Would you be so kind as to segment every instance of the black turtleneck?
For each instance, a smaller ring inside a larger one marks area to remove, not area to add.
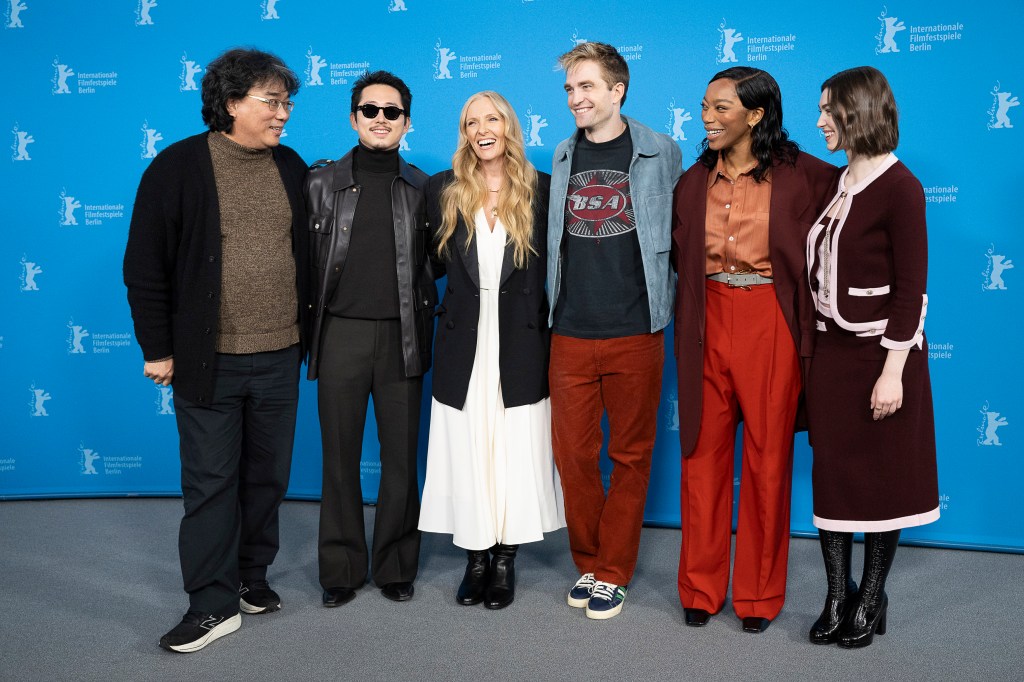
[[[359,144],[353,156],[353,172],[359,191],[345,265],[333,297],[328,307],[330,313],[337,316],[362,319],[398,319],[400,315],[397,276],[395,234],[393,217],[391,189],[398,172],[398,150],[378,151]]]

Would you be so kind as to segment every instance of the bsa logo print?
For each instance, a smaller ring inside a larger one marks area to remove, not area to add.
[[[404,0],[391,0],[391,1],[388,7],[388,12],[391,13],[403,11],[408,11]]]
[[[54,74],[51,82],[53,86],[52,90],[52,94],[70,94],[71,92],[67,82],[68,77],[75,75],[75,73],[68,65],[60,63],[59,57],[56,57],[53,61]]]
[[[135,23],[137,26],[154,25],[150,14],[151,8],[158,6],[156,0],[139,0],[136,12],[136,19]]]
[[[541,115],[533,113],[532,106],[527,109],[526,115],[528,122],[526,129],[528,138],[525,146],[534,147],[543,147],[544,145],[540,135],[540,130],[549,125],[546,119]]]
[[[261,4],[261,20],[265,21],[270,20],[276,20],[280,19],[276,9],[279,0],[264,0]]]
[[[626,173],[608,170],[584,171],[570,177],[567,195],[567,205],[566,228],[570,234],[579,237],[598,239],[629,232],[635,229],[634,211],[628,191],[629,177]]]
[[[453,52],[450,48],[442,46],[440,39],[438,39],[434,49],[436,56],[434,63],[434,71],[433,80],[444,80],[453,78],[449,66],[452,61],[456,59],[458,55]]]
[[[1002,444],[998,436],[997,431],[1000,427],[1008,425],[1008,420],[998,412],[991,410],[987,400],[979,412],[983,415],[981,424],[977,429],[979,435],[977,439],[978,446],[1001,446]]]
[[[60,220],[60,225],[65,226],[77,226],[78,224],[75,214],[76,210],[83,206],[74,196],[69,196],[63,188],[59,197],[60,201],[58,213]]]
[[[14,142],[12,146],[12,161],[28,161],[32,158],[28,155],[27,145],[35,142],[34,137],[27,132],[19,129],[19,125],[16,122],[11,132],[14,136]]]
[[[1000,84],[998,81],[991,92],[993,99],[993,103],[989,110],[989,121],[987,125],[988,130],[997,129],[1014,128],[1009,118],[1009,109],[1020,104],[1018,97],[1012,96],[1012,92],[1000,92]]]
[[[670,114],[669,122],[666,126],[666,129],[669,133],[673,141],[686,141],[687,138],[683,129],[683,124],[692,120],[692,115],[685,108],[677,107],[674,98],[667,107]]]
[[[27,260],[26,256],[23,255],[21,259],[22,270],[20,291],[40,291],[35,280],[36,276],[43,272],[42,268],[36,263]]]
[[[81,469],[82,475],[98,475],[99,473],[95,466],[96,460],[101,458],[100,454],[91,448],[85,448],[83,443],[79,445],[79,450]]]
[[[986,257],[988,261],[987,265],[983,273],[983,290],[1006,290],[1007,288],[1003,278],[1003,271],[1015,268],[1012,260],[1005,257],[1005,255],[995,253],[994,244],[986,251]]]
[[[187,53],[183,53],[180,62],[182,66],[182,70],[179,79],[180,85],[178,90],[182,92],[191,91],[198,91],[198,86],[196,82],[196,76],[203,71],[203,67],[193,60],[188,59]]]
[[[157,154],[156,143],[163,140],[162,134],[154,129],[148,127],[148,121],[145,121],[141,129],[143,133],[143,139],[140,145],[142,150],[141,159],[153,159]]]
[[[90,337],[89,331],[83,325],[76,325],[73,319],[67,323],[68,331],[69,329],[67,342],[69,354],[85,354],[86,350],[83,344],[84,339]]]
[[[588,39],[579,37],[579,31],[574,29],[574,31],[570,39],[573,46],[588,42]]]
[[[310,46],[306,53],[307,61],[307,66],[305,72],[306,80],[304,85],[311,86],[322,86],[324,85],[320,72],[323,68],[327,66],[327,61],[320,55],[313,53],[313,48]]]
[[[31,408],[30,413],[30,417],[47,417],[49,416],[45,408],[45,402],[51,400],[51,395],[44,389],[39,389],[33,382],[29,389],[31,396],[29,403]]]
[[[8,0],[8,7],[6,15],[7,20],[6,24],[6,28],[24,28],[23,24],[20,18],[20,13],[26,9],[28,5],[20,0]]]
[[[735,63],[738,61],[734,49],[736,44],[744,40],[744,36],[736,29],[728,27],[726,19],[723,19],[719,25],[718,30],[721,35],[717,48],[717,52],[716,63]]]
[[[876,43],[875,54],[892,53],[896,53],[900,52],[899,48],[896,42],[895,37],[898,32],[906,30],[905,24],[896,17],[887,16],[887,7],[883,6],[883,10],[877,19],[882,23],[879,32],[876,36]]]
[[[158,396],[155,401],[156,407],[156,411],[158,415],[174,415],[173,400],[173,388],[170,386],[160,386],[156,386]]]

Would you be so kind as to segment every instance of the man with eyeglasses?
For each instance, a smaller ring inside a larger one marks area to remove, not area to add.
[[[278,552],[278,511],[289,482],[301,360],[308,280],[307,225],[302,193],[307,167],[297,153],[279,143],[294,104],[289,99],[300,87],[296,75],[276,56],[256,50],[234,49],[211,61],[202,82],[202,117],[210,131],[176,142],[156,156],[142,177],[134,205],[123,268],[135,330],[144,357],[144,375],[159,386],[171,385],[179,434],[184,517],[180,525],[179,550],[183,582],[191,604],[181,623],[160,639],[161,648],[184,653],[196,651],[241,626],[240,610],[251,615],[280,610],[282,601],[267,583],[267,569]]]
[[[358,137],[358,144],[338,161],[317,162],[311,170],[306,185],[313,281],[308,379],[318,379],[318,398],[323,454],[323,486],[319,533],[319,573],[324,607],[337,607],[355,598],[355,591],[365,583],[370,563],[372,580],[389,600],[404,601],[412,598],[419,557],[417,449],[423,374],[430,368],[434,305],[438,299],[428,257],[430,234],[425,215],[423,190],[428,176],[404,161],[397,151],[402,137],[410,128],[411,92],[402,80],[383,70],[362,75],[352,87],[350,122]],[[362,445],[368,399],[372,396],[380,449],[381,469],[371,552],[366,547],[360,480]]]

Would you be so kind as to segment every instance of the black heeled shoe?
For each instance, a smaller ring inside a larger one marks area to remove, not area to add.
[[[456,600],[458,604],[468,606],[478,604],[484,599],[484,592],[487,584],[489,572],[489,550],[467,550],[468,562],[463,579],[456,594]]]
[[[495,610],[505,608],[513,602],[515,593],[515,571],[514,562],[518,546],[498,544],[490,551],[494,554],[490,574],[484,593],[484,608]]]
[[[845,591],[842,597],[837,598],[830,595],[826,599],[822,612],[811,628],[809,634],[810,643],[823,645],[836,642],[842,624],[857,593],[857,584],[852,580],[848,580]]]
[[[865,605],[859,603],[848,615],[841,628],[836,641],[839,646],[845,648],[861,648],[871,644],[875,634],[882,635],[886,633],[888,597],[883,593],[881,605],[875,613],[870,613]]]

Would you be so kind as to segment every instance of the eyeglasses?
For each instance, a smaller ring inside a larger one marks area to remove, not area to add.
[[[371,119],[376,118],[379,112],[383,110],[384,116],[387,120],[394,121],[405,114],[405,110],[392,105],[382,107],[372,104],[364,104],[356,107],[356,110],[361,111],[366,118]]]
[[[285,100],[269,99],[249,94],[246,95],[246,96],[265,103],[269,107],[271,111],[276,112],[283,106],[288,113],[291,113],[295,106],[295,102],[290,100]]]

